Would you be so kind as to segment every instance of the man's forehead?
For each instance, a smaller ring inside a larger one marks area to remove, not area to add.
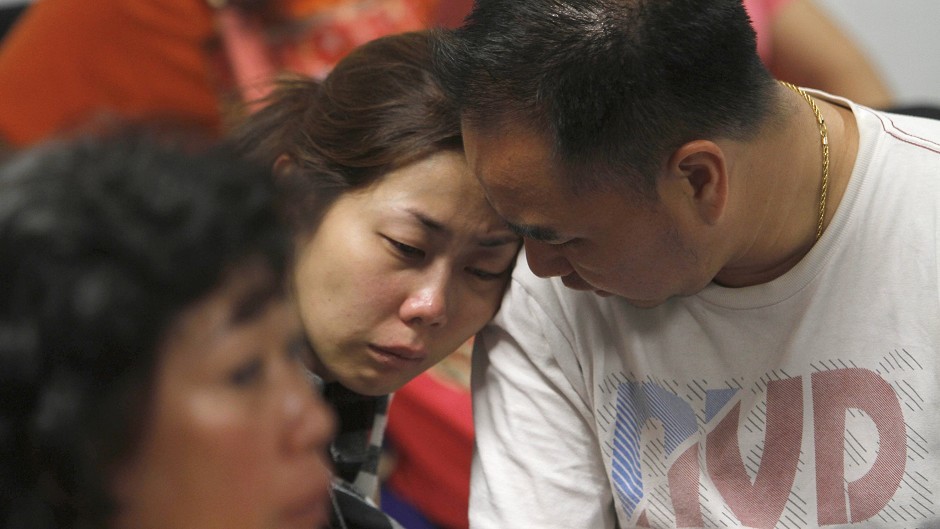
[[[493,130],[466,126],[464,130],[465,148],[470,166],[483,188],[488,201],[514,232],[521,236],[543,240],[555,240],[557,236],[552,226],[556,216],[564,207],[569,195],[563,186],[559,185],[560,172],[552,160],[551,155],[543,136],[529,129],[517,127]]]
[[[465,149],[469,164],[475,175],[486,187],[497,186],[511,191],[527,187],[533,184],[546,185],[557,176],[549,143],[545,136],[530,128],[517,125],[505,125],[480,128],[465,123],[463,129]]]

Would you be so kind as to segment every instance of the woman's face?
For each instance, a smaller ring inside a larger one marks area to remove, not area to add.
[[[316,369],[327,381],[337,381],[353,391],[368,395],[389,394],[445,357],[473,335],[496,313],[520,243],[490,207],[460,152],[444,151],[388,174],[365,189],[343,194],[328,210],[316,230],[299,243],[294,281],[304,326],[314,350]]]
[[[316,394],[305,368],[301,326],[295,312],[280,298],[271,296],[270,282],[258,281],[260,275],[235,274],[219,289],[184,312],[166,335],[156,370],[150,412],[145,423],[139,447],[126,463],[119,465],[112,483],[119,507],[114,526],[121,529],[314,529],[328,522],[330,469],[325,450],[334,430],[334,417]]]

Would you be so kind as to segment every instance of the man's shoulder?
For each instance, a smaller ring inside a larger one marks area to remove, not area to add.
[[[892,113],[890,112],[873,110],[866,107],[855,107],[855,112],[860,128],[867,128],[871,133],[884,135],[906,147],[910,147],[923,149],[926,153],[940,154],[940,121],[924,117]]]

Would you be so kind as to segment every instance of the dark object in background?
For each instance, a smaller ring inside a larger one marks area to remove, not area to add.
[[[0,7],[0,42],[15,23],[21,14],[28,8],[29,4],[25,2],[19,5],[8,6]]]
[[[901,106],[896,106],[885,109],[888,112],[923,117],[938,120],[940,120],[940,106],[924,105],[903,105]]]

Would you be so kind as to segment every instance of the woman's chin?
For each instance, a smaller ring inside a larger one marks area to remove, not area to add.
[[[391,378],[388,373],[371,373],[347,378],[341,377],[337,380],[341,385],[350,390],[361,395],[377,397],[390,394],[399,389],[413,377],[408,377],[402,380],[402,377]]]

